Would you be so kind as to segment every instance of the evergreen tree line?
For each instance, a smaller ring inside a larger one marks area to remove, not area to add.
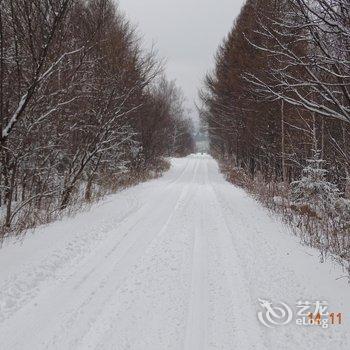
[[[193,149],[192,126],[186,115],[181,91],[172,83],[165,79],[162,72],[162,63],[153,51],[147,52],[143,49],[137,31],[120,12],[112,0],[5,0],[0,3],[0,231],[21,230],[50,220],[82,200],[88,201],[118,188],[157,174],[168,166],[162,157],[172,155],[185,155]]]
[[[247,187],[261,198],[268,206],[282,211],[288,221],[300,228],[307,243],[318,246],[325,254],[332,252],[346,260],[350,260],[350,37],[350,2],[346,0],[247,0],[232,29],[218,49],[214,70],[206,76],[205,85],[200,94],[203,104],[200,111],[202,120],[208,131],[211,152],[221,163],[223,169],[233,181]]]

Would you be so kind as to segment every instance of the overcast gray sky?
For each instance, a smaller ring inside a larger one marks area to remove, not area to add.
[[[119,6],[132,22],[138,25],[139,31],[143,35],[146,46],[150,46],[154,43],[161,57],[166,59],[166,72],[168,78],[175,79],[184,92],[187,99],[187,106],[194,111],[194,102],[206,72],[213,68],[214,62],[213,58],[218,46],[229,31],[245,0],[119,0]]]

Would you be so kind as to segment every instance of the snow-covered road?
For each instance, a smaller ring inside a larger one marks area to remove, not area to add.
[[[89,211],[39,229],[20,243],[8,242],[0,251],[0,350],[79,349],[153,350],[260,349],[272,350],[331,349],[350,349],[350,289],[341,271],[330,264],[320,264],[317,252],[303,246],[277,221],[243,191],[226,182],[219,173],[217,163],[208,156],[195,155],[182,159],[172,159],[172,169],[163,177],[121,192],[92,207]],[[289,325],[279,325],[269,328],[259,323],[257,313],[262,310],[258,298],[278,303],[284,302],[297,312],[297,301],[328,301],[330,312],[343,313],[342,325],[332,325],[325,329],[318,326],[301,326],[295,324],[295,313]]]

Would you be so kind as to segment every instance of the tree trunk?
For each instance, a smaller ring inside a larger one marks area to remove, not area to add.
[[[14,164],[12,171],[11,178],[8,191],[7,205],[6,209],[5,226],[9,228],[11,224],[12,210],[12,205],[14,190],[15,186],[16,172],[16,164]]]
[[[281,106],[281,147],[282,167],[282,180],[285,184],[287,181],[287,173],[286,164],[285,153],[286,155],[285,148],[285,123],[284,118],[285,120],[284,111],[284,102],[282,99]]]
[[[85,190],[85,199],[87,202],[91,202],[92,192],[92,178],[91,176],[88,180]]]

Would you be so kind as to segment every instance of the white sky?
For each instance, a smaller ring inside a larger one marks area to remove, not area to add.
[[[166,74],[169,79],[175,79],[177,83],[183,90],[187,99],[187,106],[192,109],[194,118],[195,114],[194,102],[197,98],[198,90],[201,86],[205,73],[212,69],[214,65],[213,57],[219,44],[229,31],[245,0],[119,0],[119,7],[133,23],[137,24],[139,31],[143,36],[145,43],[149,47],[154,43],[160,57],[166,59]]]

